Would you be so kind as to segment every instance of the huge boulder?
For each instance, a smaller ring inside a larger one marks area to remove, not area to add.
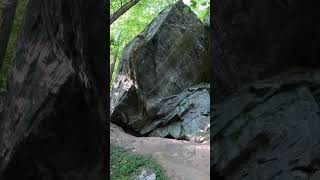
[[[76,1],[57,0],[53,1],[30,0],[25,17],[9,80],[8,93],[3,101],[3,110],[0,122],[0,180],[32,179],[89,180],[87,179],[98,180],[106,179],[105,175],[106,137],[105,93],[107,73],[107,63],[104,58],[106,46],[105,39],[106,20],[105,13],[106,2],[98,0],[88,1],[84,0]]]
[[[312,7],[312,3],[305,1],[294,0],[276,1],[264,0],[260,1],[248,0],[232,0],[226,1],[220,0],[214,1],[213,10],[213,41],[214,77],[215,91],[214,95],[217,101],[231,93],[241,86],[249,82],[270,77],[286,70],[293,66],[300,65],[306,66],[307,65],[318,66],[317,61],[319,58],[319,23],[315,22],[319,17],[319,13]]]
[[[208,48],[208,35],[203,24],[191,10],[190,8],[181,1],[180,1],[161,12],[158,17],[154,19],[142,33],[135,38],[125,47],[123,55],[111,94],[111,119],[114,123],[138,132],[149,126],[157,120],[162,119],[161,110],[158,105],[161,101],[170,96],[178,94],[187,88],[203,82],[209,82],[210,68],[210,64]]]
[[[238,90],[230,96],[225,97],[222,102],[214,104],[214,116],[212,122],[212,137],[211,162],[213,175],[228,180],[236,180],[240,179],[247,180],[255,179],[264,180],[274,179],[289,180],[302,180],[317,179],[319,167],[320,149],[320,113],[319,108],[320,98],[320,72],[306,69],[281,74],[272,78],[252,83]]]

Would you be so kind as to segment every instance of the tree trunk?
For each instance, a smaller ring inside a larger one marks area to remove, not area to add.
[[[0,5],[0,70],[2,66],[5,54],[11,31],[14,20],[15,13],[18,2],[18,0],[1,0]]]
[[[111,15],[110,20],[110,25],[114,22],[122,15],[130,9],[140,1],[141,0],[132,0],[130,1],[121,7],[115,12]]]
[[[110,79],[111,81],[112,77],[115,65],[116,60],[117,59],[113,57],[111,61],[110,68]]]
[[[96,0],[30,0],[26,11],[21,35],[18,41],[16,53],[9,78],[8,92],[4,104],[4,109],[0,118],[0,180],[7,180],[30,179],[65,180],[69,179],[76,180],[101,180],[106,179],[106,161],[107,151],[106,108],[108,69],[105,53],[107,46],[106,1]]]
[[[111,81],[112,77],[114,71],[115,65],[119,55],[119,49],[120,49],[119,47],[121,43],[120,41],[122,34],[123,31],[121,31],[117,38],[117,40],[116,40],[118,48],[117,49],[115,55],[111,61],[110,68],[110,79]]]

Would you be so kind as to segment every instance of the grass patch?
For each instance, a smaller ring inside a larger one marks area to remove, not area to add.
[[[168,180],[159,164],[149,156],[145,156],[126,151],[122,148],[115,146],[111,145],[110,154],[111,152],[110,165],[110,176],[111,180],[129,180],[131,175],[134,174],[140,174],[139,169],[143,167],[152,170],[156,175],[156,179],[159,180]]]
[[[3,65],[0,71],[0,93],[2,93],[6,92],[7,78],[11,68],[12,61],[14,57],[16,50],[18,35],[20,34],[21,30],[22,22],[24,14],[25,11],[28,3],[28,0],[19,0],[18,3],[11,32],[6,51],[4,59]]]

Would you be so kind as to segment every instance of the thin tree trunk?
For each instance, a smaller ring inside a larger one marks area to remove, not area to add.
[[[114,58],[113,58],[110,65],[110,81],[112,78],[113,72],[115,64],[116,59]]]
[[[16,8],[17,8],[18,0],[1,0],[0,5],[0,70],[2,66],[7,46],[11,32],[12,26],[13,25]]]
[[[114,57],[113,58],[112,62],[111,60],[110,69],[110,79],[112,79],[113,71],[114,73],[115,64],[119,54],[119,48],[117,48],[117,50]],[[121,31],[117,38],[116,43],[117,41],[118,46],[119,47],[121,43],[120,41],[122,34],[123,31]]]
[[[115,12],[111,15],[110,20],[110,25],[114,22],[122,15],[135,5],[141,0],[132,0],[130,1],[121,7]]]

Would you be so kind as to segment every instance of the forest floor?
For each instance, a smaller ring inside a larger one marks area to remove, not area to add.
[[[153,159],[151,157],[128,151],[122,148],[117,146],[111,145],[110,150],[111,150],[110,155],[110,176],[111,180],[122,180],[135,179],[164,180],[169,180],[164,174],[163,170],[159,164]]]
[[[110,133],[110,137],[111,145],[123,148],[127,151],[142,155],[151,156],[162,167],[164,171],[166,176],[171,180],[210,180],[210,147],[209,143],[201,144],[188,141],[183,141],[179,140],[162,138],[158,137],[135,137],[124,132],[121,128],[116,125],[111,123]]]

